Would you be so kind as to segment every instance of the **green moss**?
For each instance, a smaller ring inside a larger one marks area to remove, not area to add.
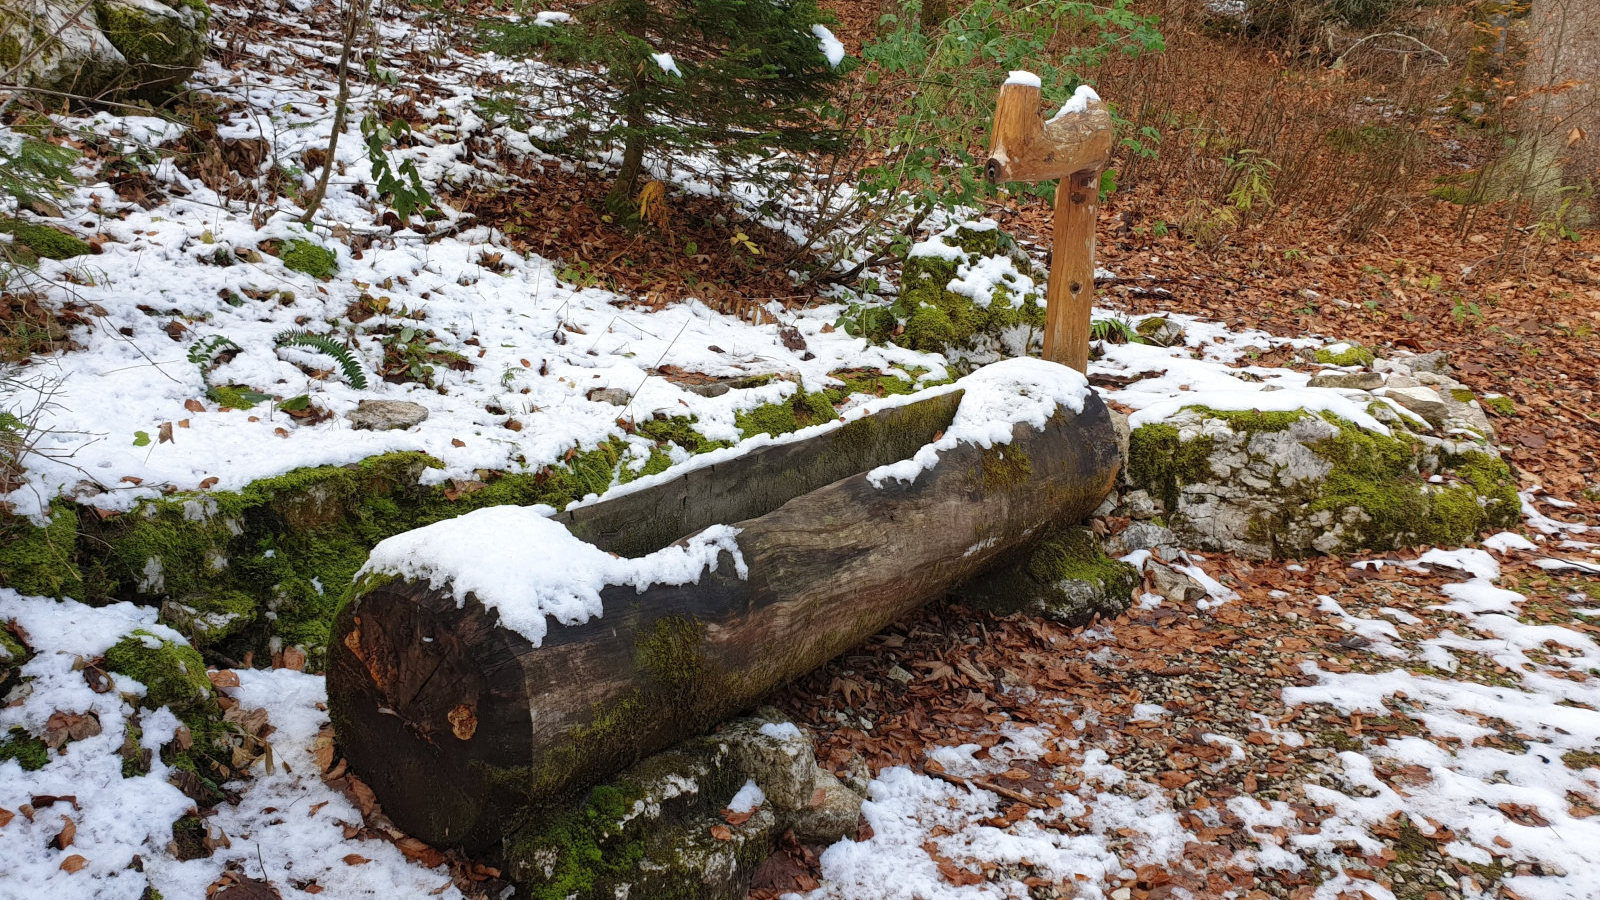
[[[181,718],[197,713],[211,713],[216,706],[213,688],[206,674],[206,666],[198,651],[191,646],[160,638],[140,628],[120,640],[105,653],[106,670],[128,676],[144,685],[147,693],[140,702],[141,707],[152,710],[166,706]]]
[[[123,778],[139,777],[149,772],[149,753],[141,745],[143,733],[141,728],[135,720],[130,719],[126,724],[124,740],[120,752],[122,758],[121,773]]]
[[[210,857],[211,852],[206,846],[207,830],[203,819],[196,815],[187,815],[176,820],[171,827],[172,840],[174,847],[174,855],[180,862]]]
[[[24,771],[36,771],[42,768],[50,761],[50,750],[43,740],[33,736],[20,727],[12,727],[5,738],[0,739],[0,763],[10,760],[16,760]]]
[[[1183,485],[1203,480],[1209,471],[1209,458],[1212,448],[1212,438],[1200,436],[1188,441],[1181,440],[1177,427],[1163,423],[1152,423],[1132,430],[1130,436],[1128,477],[1131,484],[1148,492],[1152,497],[1161,501],[1169,513],[1177,509],[1179,496]]]
[[[618,839],[625,833],[620,821],[632,807],[635,798],[613,786],[603,785],[594,789],[577,809],[559,815],[542,827],[529,829],[508,843],[506,857],[513,864],[511,874],[530,900],[565,900],[594,897],[607,880],[628,876],[644,857],[644,847],[640,839]]]
[[[1305,508],[1310,512],[1358,507],[1370,520],[1350,526],[1356,534],[1350,548],[1387,549],[1406,543],[1460,545],[1474,539],[1481,530],[1514,526],[1520,507],[1514,479],[1504,461],[1478,451],[1445,460],[1466,483],[1436,488],[1417,470],[1418,447],[1410,441],[1365,430],[1328,412],[1321,416],[1340,429],[1338,436],[1312,445],[1312,450],[1333,466]]]
[[[96,0],[95,11],[101,28],[110,42],[130,63],[131,69],[122,80],[124,88],[131,95],[154,98],[183,83],[200,63],[207,45],[206,16],[185,12],[177,16],[152,15],[131,5]]]
[[[1496,395],[1480,397],[1480,404],[1492,410],[1499,415],[1509,417],[1516,415],[1516,404],[1508,397]]]
[[[319,279],[330,279],[338,270],[337,255],[332,251],[302,238],[290,241],[281,251],[280,259],[286,268],[304,273]]]
[[[1311,414],[1301,409],[1283,411],[1233,410],[1219,410],[1206,407],[1196,406],[1187,408],[1197,410],[1207,418],[1219,419],[1227,423],[1230,429],[1236,432],[1250,434],[1273,433],[1287,430],[1296,422]]]
[[[207,386],[206,395],[221,406],[239,410],[249,410],[259,403],[271,398],[247,386],[229,385]]]
[[[913,308],[909,316],[900,342],[911,349],[928,352],[943,352],[959,339],[970,336],[971,330],[961,331],[948,312],[936,306],[924,304]]]
[[[830,377],[843,381],[843,386],[839,388],[829,388],[825,393],[834,404],[843,403],[850,395],[863,394],[873,397],[912,394],[919,388],[909,379],[887,375],[876,369],[841,369],[830,373]]]
[[[1568,768],[1576,771],[1586,768],[1600,769],[1600,752],[1590,751],[1579,751],[1575,750],[1564,753],[1562,757],[1563,764]]]
[[[16,243],[37,258],[61,260],[89,254],[91,250],[89,244],[76,236],[59,229],[34,223],[25,222],[12,218],[0,218],[0,232],[12,235]]]
[[[78,532],[78,518],[74,508],[67,504],[58,502],[51,505],[49,519],[42,528],[25,518],[0,513],[0,583],[25,595],[53,597],[83,597],[83,576],[76,562],[76,547]]]
[[[793,395],[783,400],[767,404],[736,414],[735,423],[740,430],[742,439],[763,433],[775,436],[785,434],[830,420],[837,416],[837,412],[824,392],[811,393],[798,388]]]
[[[1032,473],[1031,460],[1024,450],[1018,447],[997,444],[984,450],[982,454],[980,480],[985,492],[992,493],[1016,490],[1026,484]]]
[[[1317,349],[1315,356],[1316,362],[1327,365],[1342,366],[1366,366],[1374,363],[1375,357],[1372,351],[1358,344],[1346,342],[1345,349],[1335,352],[1326,347]]]
[[[1081,526],[1056,530],[1034,550],[1028,562],[1028,572],[1037,582],[1046,583],[1065,580],[1092,582],[1109,590],[1116,589],[1127,595],[1138,581],[1137,570],[1129,564],[1106,556],[1090,530]]]
[[[1472,391],[1462,388],[1457,388],[1450,391],[1452,397],[1459,402],[1464,403],[1470,403],[1475,397]]]

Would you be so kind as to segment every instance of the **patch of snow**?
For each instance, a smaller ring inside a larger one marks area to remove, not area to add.
[[[1023,70],[1011,70],[1004,84],[1009,85],[1020,85],[1037,88],[1042,88],[1042,82],[1038,74]]]
[[[837,68],[843,61],[845,54],[845,47],[828,28],[821,24],[813,24],[812,33],[818,40],[820,49],[831,67]]]
[[[766,799],[764,793],[753,779],[748,779],[728,803],[726,808],[732,812],[741,814],[752,812],[763,804]]]
[[[641,593],[653,584],[674,585],[697,583],[704,571],[717,568],[720,554],[729,553],[740,579],[748,573],[736,540],[737,528],[715,524],[678,543],[637,559],[618,558],[572,535],[564,526],[550,519],[551,507],[498,506],[481,509],[392,537],[376,545],[358,575],[389,574],[428,584],[433,589],[447,588],[460,606],[471,596],[499,615],[501,624],[539,646],[548,629],[547,617],[567,626],[582,623],[603,614],[601,591],[610,585],[631,586]]]

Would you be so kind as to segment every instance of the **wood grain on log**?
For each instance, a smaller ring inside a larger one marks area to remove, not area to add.
[[[1103,101],[1090,101],[1083,110],[1058,115],[1046,122],[1040,115],[1041,88],[1028,84],[1008,83],[1000,89],[991,136],[990,155],[985,167],[985,175],[991,183],[1049,181],[1087,169],[1100,170],[1110,158],[1113,134],[1110,115]]]
[[[400,828],[432,844],[480,849],[492,844],[514,824],[513,813],[556,800],[755,704],[767,691],[818,666],[978,571],[1049,523],[1086,517],[1110,490],[1118,465],[1113,428],[1103,402],[1090,393],[1081,414],[1059,409],[1043,430],[1016,424],[1013,443],[988,449],[960,443],[912,482],[889,480],[875,488],[863,471],[818,487],[797,480],[792,498],[771,492],[735,528],[748,577],[738,578],[729,553],[695,585],[605,588],[602,617],[574,626],[555,625],[537,648],[473,599],[459,606],[449,590],[395,580],[366,584],[342,609],[334,626],[328,681],[330,710],[344,754]],[[671,482],[649,489],[693,506],[697,497]]]

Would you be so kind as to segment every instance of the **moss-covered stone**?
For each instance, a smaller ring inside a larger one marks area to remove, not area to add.
[[[824,392],[830,401],[836,405],[842,403],[852,395],[863,394],[872,397],[911,394],[918,390],[918,386],[910,379],[887,375],[877,369],[842,369],[830,372],[830,376],[843,382],[842,387],[828,389]]]
[[[1092,532],[1083,526],[1055,528],[1027,550],[1010,555],[986,573],[958,589],[955,594],[969,605],[1001,615],[1017,613],[1039,616],[1074,626],[1084,624],[1097,617],[1112,617],[1127,609],[1140,578],[1137,568],[1106,556]]]
[[[92,250],[89,244],[71,233],[49,226],[27,222],[12,218],[0,218],[0,232],[11,235],[17,247],[24,251],[23,261],[28,262],[44,259],[63,260],[89,254]]]
[[[783,400],[762,405],[750,410],[736,413],[735,424],[740,430],[742,438],[748,438],[761,433],[777,436],[831,420],[837,416],[837,411],[824,392],[808,392],[803,389],[797,389],[794,394]]]
[[[319,279],[327,279],[338,273],[337,254],[306,239],[294,239],[280,250],[280,259],[286,268],[304,273]]]
[[[1496,394],[1484,396],[1478,399],[1482,405],[1492,410],[1501,416],[1508,417],[1516,415],[1516,403],[1508,397]]]
[[[1321,364],[1339,366],[1366,366],[1374,363],[1375,357],[1372,351],[1358,344],[1348,342],[1344,342],[1317,349],[1314,360]]]
[[[58,502],[50,507],[50,517],[42,528],[26,518],[0,514],[0,584],[30,596],[81,598],[84,586],[82,574],[75,560],[78,520],[75,509],[68,504]]]
[[[206,666],[198,651],[190,646],[159,637],[140,628],[122,639],[107,651],[105,661],[107,670],[124,675],[143,684],[147,691],[139,706],[152,710],[166,706],[181,718],[198,713],[211,713],[216,707],[214,689],[206,675]]]
[[[1197,435],[1186,440],[1181,437],[1177,428],[1166,423],[1154,423],[1132,430],[1129,439],[1129,457],[1127,473],[1130,484],[1146,491],[1170,510],[1177,508],[1181,486],[1203,481],[1209,469],[1210,438]]]
[[[1506,462],[1487,449],[1414,435],[1391,423],[1392,434],[1371,431],[1326,412],[1232,412],[1190,407],[1170,421],[1136,428],[1130,438],[1129,481],[1160,501],[1174,529],[1194,546],[1258,556],[1383,549],[1420,544],[1459,545],[1472,541],[1482,532],[1514,526],[1520,511],[1515,479]]]
[[[908,254],[902,265],[899,297],[891,304],[851,303],[835,324],[850,334],[877,343],[893,342],[920,351],[944,353],[954,361],[979,361],[1024,354],[1034,335],[1041,333],[1045,307],[1029,276],[1033,264],[1009,237],[989,223],[960,223],[933,237]],[[995,256],[1005,261],[991,270],[997,277],[986,296],[975,297],[949,289],[964,267]]]
[[[147,0],[96,0],[94,7],[97,21],[110,42],[126,59],[130,67],[120,80],[122,93],[151,100],[160,99],[187,80],[202,60],[207,46],[207,23],[209,15],[203,2],[194,0],[181,4],[165,4]]]
[[[48,764],[50,757],[50,750],[43,740],[30,734],[20,727],[12,727],[4,738],[0,738],[0,763],[14,759],[24,771],[36,771]]]

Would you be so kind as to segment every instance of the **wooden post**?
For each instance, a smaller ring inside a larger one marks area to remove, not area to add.
[[[1013,72],[997,98],[990,154],[984,170],[989,181],[997,184],[1010,181],[1035,182],[1059,179],[1055,200],[1044,344],[1044,358],[1086,371],[1093,294],[1094,244],[1100,173],[1111,155],[1112,121],[1104,104],[1089,88],[1081,86],[1060,112],[1046,122],[1039,114],[1041,87],[1038,77],[1026,72]]]

